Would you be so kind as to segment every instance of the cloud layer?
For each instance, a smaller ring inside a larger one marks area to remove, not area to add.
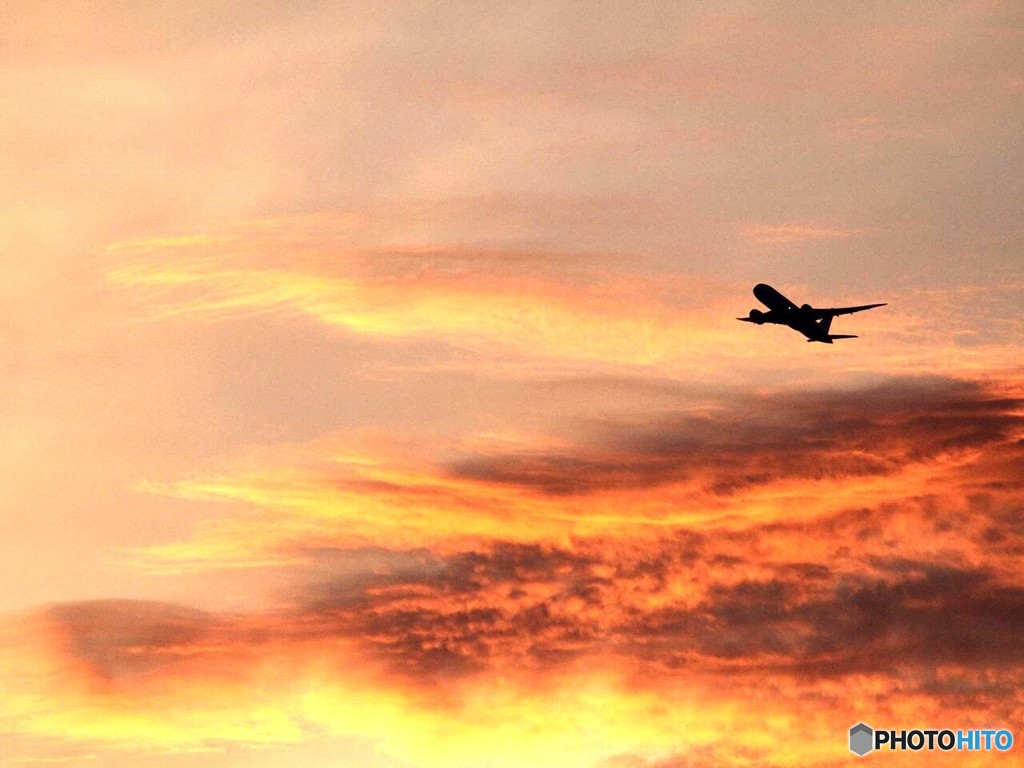
[[[9,629],[7,649],[19,649],[3,676],[10,720],[35,733],[107,740],[127,748],[299,743],[304,731],[377,738],[385,754],[430,765],[446,756],[467,765],[490,754],[477,740],[500,730],[521,743],[506,756],[510,766],[549,747],[580,748],[567,734],[598,739],[607,759],[678,752],[680,722],[694,727],[688,760],[708,749],[727,762],[754,759],[781,766],[839,758],[840,721],[872,718],[1013,723],[1020,717],[1018,645],[1024,594],[1020,565],[1021,400],[1017,384],[941,379],[887,381],[867,390],[787,393],[723,402],[702,417],[660,414],[643,423],[581,422],[560,450],[484,452],[440,464],[394,467],[383,457],[348,457],[348,466],[276,466],[268,454],[241,473],[158,489],[195,498],[244,498],[248,508],[199,528],[197,539],[133,555],[161,568],[284,567],[289,575],[274,604],[259,612],[200,611],[171,603],[108,601],[58,604]],[[735,711],[737,694],[776,717],[806,719],[807,748],[792,750],[765,738],[758,722]],[[13,674],[19,663],[54,672],[30,679]],[[381,724],[395,720],[411,724],[406,736],[388,735]],[[730,747],[714,736],[715,721],[730,722]],[[623,713],[645,728],[614,726]],[[29,631],[46,641],[31,648],[21,636]],[[555,719],[533,731],[534,718]],[[451,733],[437,732],[443,714]]]

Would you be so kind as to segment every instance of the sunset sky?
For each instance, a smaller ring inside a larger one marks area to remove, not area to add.
[[[1024,10],[1018,2],[346,2],[44,0],[0,3],[0,531],[0,766],[62,765],[113,768],[654,768],[848,766],[847,728],[861,720],[880,727],[1010,728],[1019,741],[1010,755],[871,755],[887,765],[1020,763],[1024,717]],[[858,339],[810,345],[788,328],[742,324],[759,281],[816,307],[888,302],[832,325]]]

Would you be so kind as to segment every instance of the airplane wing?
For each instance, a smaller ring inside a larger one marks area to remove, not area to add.
[[[819,318],[830,317],[858,312],[886,305],[886,303],[877,303],[873,304],[852,307],[815,309],[814,312]]]

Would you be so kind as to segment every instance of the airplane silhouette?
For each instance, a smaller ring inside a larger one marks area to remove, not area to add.
[[[752,309],[747,317],[736,318],[741,321],[754,323],[760,325],[766,323],[785,325],[803,334],[808,342],[819,342],[832,344],[834,339],[857,338],[853,335],[837,335],[829,333],[831,322],[835,316],[862,311],[886,305],[882,303],[840,308],[813,308],[808,303],[799,307],[772,287],[762,283],[753,287],[753,293],[756,298],[769,308],[768,312]]]

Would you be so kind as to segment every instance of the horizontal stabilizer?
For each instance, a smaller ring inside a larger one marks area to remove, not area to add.
[[[831,334],[828,338],[833,340],[836,339],[859,338],[855,335],[839,335]]]

